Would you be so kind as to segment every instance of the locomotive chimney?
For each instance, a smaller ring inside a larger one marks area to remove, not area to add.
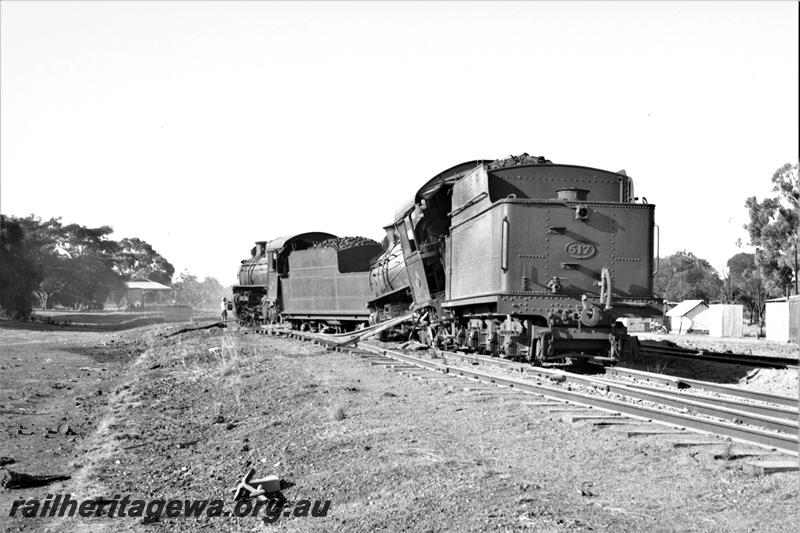
[[[256,257],[260,257],[264,255],[265,251],[265,249],[266,241],[262,241],[260,242],[256,242]]]
[[[575,188],[569,188],[565,189],[561,189],[557,190],[557,199],[565,201],[586,201],[588,197],[589,191],[585,189]]]

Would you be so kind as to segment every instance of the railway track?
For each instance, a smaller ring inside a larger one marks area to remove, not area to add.
[[[472,363],[497,364],[501,367],[539,378],[599,389],[605,392],[706,415],[737,423],[743,423],[791,434],[798,434],[798,403],[796,399],[780,396],[756,393],[758,400],[754,401],[749,391],[733,387],[717,386],[715,393],[724,395],[709,395],[704,385],[715,385],[710,383],[690,380],[687,384],[682,379],[664,375],[640,372],[624,369],[609,368],[602,376],[581,374],[565,371],[532,367],[528,365],[489,357],[445,352],[438,352],[446,361],[448,357],[462,358]],[[608,378],[623,377],[623,381]],[[648,383],[654,381],[660,383],[655,386]]]
[[[435,351],[436,359],[422,358],[395,350],[363,342],[352,348],[337,346],[336,340],[322,335],[285,331],[279,333],[369,358],[377,364],[433,372],[451,377],[457,376],[478,382],[497,385],[586,408],[703,434],[710,434],[740,442],[774,449],[790,455],[798,455],[798,418],[798,399],[748,391],[740,388],[626,369],[611,368],[603,375],[589,375],[539,367],[481,355]]]
[[[771,368],[781,368],[798,369],[798,359],[764,356],[766,355],[754,355],[710,352],[705,350],[700,351],[673,346],[666,346],[657,342],[640,340],[641,350],[644,355],[681,358],[730,364],[735,364]]]

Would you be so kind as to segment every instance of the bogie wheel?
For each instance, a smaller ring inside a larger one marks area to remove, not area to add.
[[[544,338],[537,338],[532,340],[533,348],[531,351],[533,355],[531,363],[536,366],[542,366],[544,361],[545,351],[545,343]]]

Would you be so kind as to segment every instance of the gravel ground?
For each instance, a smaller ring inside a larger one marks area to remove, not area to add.
[[[209,530],[370,531],[530,530],[537,531],[793,531],[798,529],[798,473],[755,476],[744,460],[714,460],[719,447],[674,449],[666,436],[629,439],[616,430],[561,421],[561,414],[525,404],[535,399],[516,393],[485,387],[464,391],[468,384],[456,378],[418,381],[368,364],[358,358],[290,340],[215,329],[164,337],[167,326],[153,326],[122,333],[54,333],[0,330],[3,389],[3,455],[17,459],[8,469],[28,473],[70,473],[71,480],[40,488],[2,492],[2,519],[7,530]],[[12,500],[68,492],[80,499],[126,493],[142,498],[223,499],[227,510],[234,506],[230,490],[250,467],[260,476],[274,474],[283,480],[282,494],[292,505],[304,500],[331,500],[327,517],[282,517],[268,525],[260,517],[166,518],[145,524],[141,518],[29,519],[7,517]],[[38,432],[66,416],[77,433],[45,439]],[[32,436],[16,433],[21,420],[37,430]],[[53,382],[64,380],[72,390],[52,388]],[[21,415],[19,404],[33,411]]]
[[[707,335],[693,334],[685,334],[633,333],[641,340],[669,341],[679,346],[694,349],[703,349],[721,353],[728,352],[749,355],[764,355],[776,357],[788,357],[798,359],[798,345],[791,343],[779,343],[766,340],[762,338],[748,337],[737,338],[711,337]]]
[[[620,366],[635,369],[727,384],[784,396],[797,397],[800,392],[800,373],[795,369],[781,369],[765,368],[748,365],[732,364],[663,356],[644,356],[638,361],[623,361]],[[703,335],[644,334],[638,333],[639,340],[669,341],[679,346],[699,350],[708,350],[721,353],[728,352],[749,355],[764,355],[776,357],[798,357],[798,345],[776,343],[754,338],[727,339],[710,337]]]

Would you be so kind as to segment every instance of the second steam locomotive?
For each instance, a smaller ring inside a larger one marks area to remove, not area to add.
[[[536,364],[572,359],[611,364],[639,349],[619,318],[659,316],[661,303],[653,296],[654,246],[654,205],[636,201],[632,180],[622,171],[616,173],[582,166],[557,164],[525,154],[495,161],[479,160],[462,163],[435,175],[417,191],[412,200],[397,211],[381,245],[366,238],[338,238],[331,234],[316,232],[256,243],[249,259],[243,260],[233,298],[239,322],[249,325],[280,321],[302,329],[346,331],[413,312],[413,331],[425,343],[528,360]]]

